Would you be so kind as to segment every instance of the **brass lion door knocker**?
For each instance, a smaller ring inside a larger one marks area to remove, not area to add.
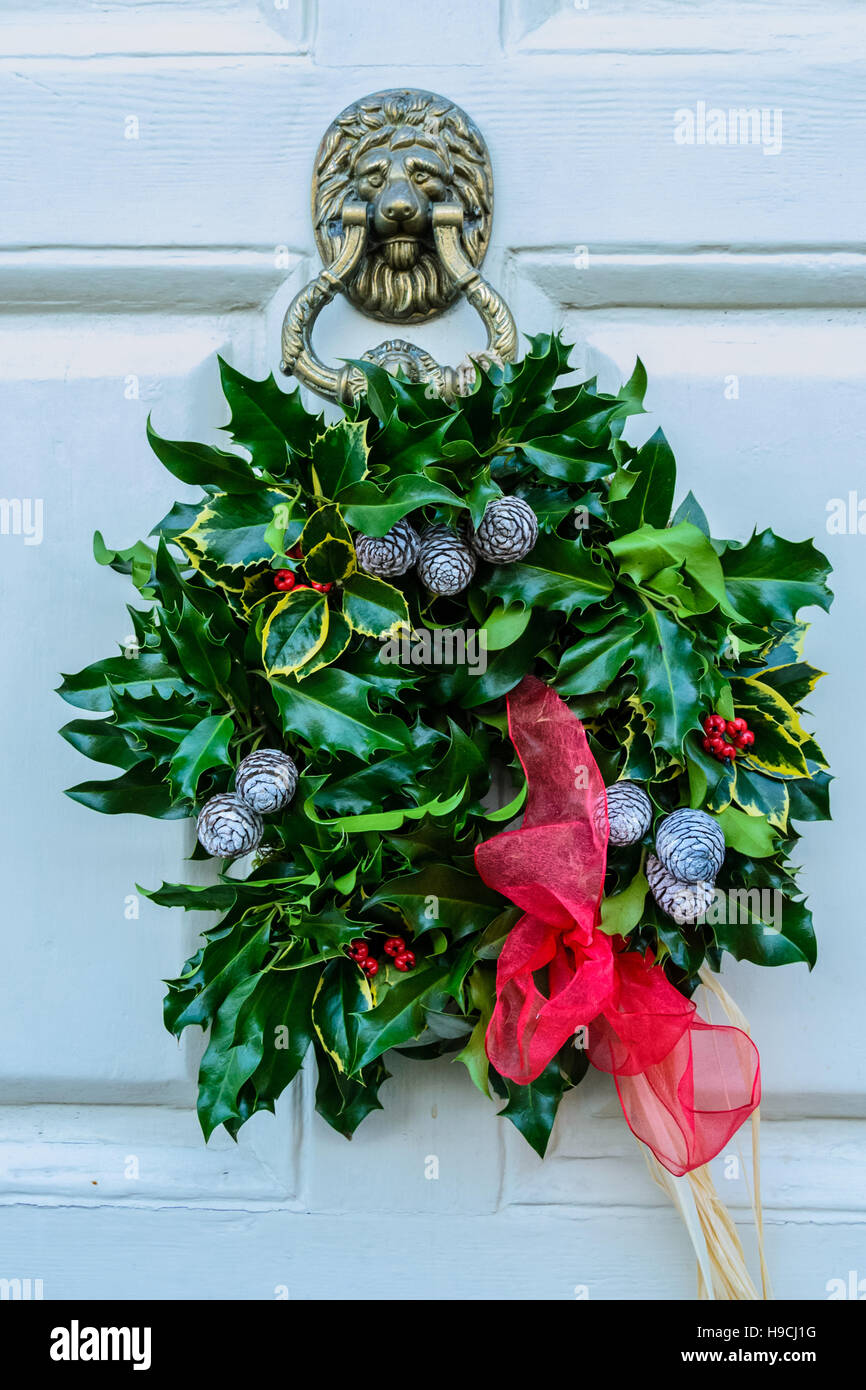
[[[487,330],[487,345],[477,360],[504,363],[516,356],[517,331],[509,307],[479,271],[489,243],[493,202],[492,171],[487,147],[477,127],[459,107],[442,97],[423,91],[403,89],[376,93],[348,106],[326,131],[317,154],[312,189],[313,223],[324,269],[293,299],[283,322],[281,370],[327,399],[349,405],[367,386],[358,366],[329,367],[319,359],[312,345],[312,331],[320,311],[340,292],[368,316],[390,323],[419,323],[438,315],[462,294],[479,314]],[[468,356],[458,367],[440,366],[428,353],[404,339],[389,339],[364,354],[364,358],[395,372],[402,368],[410,380],[427,382],[447,400],[470,391],[477,370]]]

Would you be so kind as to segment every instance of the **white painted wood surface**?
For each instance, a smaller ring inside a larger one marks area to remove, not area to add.
[[[858,489],[864,499],[864,7],[748,0],[475,0],[470,4],[276,0],[45,0],[37,9],[9,0],[0,17],[0,411],[4,423],[0,494],[44,500],[43,541],[0,535],[5,642],[2,689],[4,898],[0,1089],[0,1278],[43,1278],[45,1297],[325,1297],[598,1298],[693,1297],[689,1242],[649,1179],[605,1078],[594,1075],[566,1102],[544,1165],[474,1091],[458,1066],[402,1064],[350,1147],[314,1116],[308,1075],[281,1104],[276,1118],[257,1116],[235,1145],[219,1137],[205,1150],[193,1115],[196,1042],[178,1048],[160,1026],[161,977],[175,973],[197,928],[141,899],[138,920],[124,915],[136,884],[178,878],[190,827],[92,815],[59,795],[88,772],[54,729],[70,715],[51,691],[58,673],[102,656],[128,633],[123,583],[89,560],[92,530],[123,546],[145,531],[181,491],[147,451],[143,425],[149,409],[162,433],[210,439],[223,414],[213,353],[258,376],[276,364],[282,308],[315,264],[307,198],[312,158],[323,129],[344,103],[379,87],[413,83],[452,95],[480,124],[492,148],[498,194],[488,274],[506,289],[524,332],[563,325],[578,343],[577,360],[613,384],[641,353],[651,375],[647,429],[662,423],[717,532],[745,537],[753,521],[795,537],[815,535],[836,564],[837,606],[813,628],[812,659],[832,672],[812,703],[837,774],[834,826],[811,827],[801,852],[821,943],[817,971],[728,966],[724,980],[750,1016],[765,1070],[764,1178],[770,1260],[778,1295],[825,1299],[829,1280],[866,1277],[866,1125],[861,987],[865,964],[859,872],[865,762],[861,724],[866,537],[825,534],[827,501]],[[676,111],[697,106],[780,109],[782,148],[676,144]],[[316,331],[323,356],[356,353],[383,335],[347,308],[335,308]],[[718,1183],[750,1237],[746,1137],[716,1164]],[[478,343],[478,327],[460,310],[416,337],[449,361]],[[439,1181],[423,1177],[428,1155],[439,1156]]]

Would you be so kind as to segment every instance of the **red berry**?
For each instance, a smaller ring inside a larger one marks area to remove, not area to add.
[[[379,963],[377,959],[368,956],[360,963],[362,969],[367,976],[371,978],[378,974],[379,968]]]
[[[394,959],[394,964],[395,968],[403,972],[410,970],[415,966],[416,960],[414,953],[408,950],[405,950],[398,953]]]
[[[705,729],[710,730],[721,732],[720,733],[724,731],[726,722],[723,716],[716,714],[710,714],[705,721]]]
[[[325,583],[313,581],[311,583],[312,589],[325,594],[331,590],[332,586],[331,582]]]
[[[722,759],[735,759],[737,755],[737,750],[734,744],[728,743],[724,743],[719,755]]]
[[[387,939],[384,944],[384,952],[390,956],[395,957],[406,949],[405,942],[402,937],[393,937]]]
[[[369,953],[369,948],[367,942],[362,939],[356,939],[350,942],[349,950],[353,957],[359,961],[367,957]]]
[[[709,737],[705,737],[702,741],[702,746],[704,751],[711,752],[713,751],[713,740]]]
[[[710,740],[710,751],[716,754],[720,754],[725,744],[725,740],[718,734],[714,734]]]
[[[277,587],[284,586],[290,589],[295,583],[295,575],[291,570],[281,569],[275,572],[274,582]]]
[[[295,559],[302,559],[302,552],[300,544],[296,544],[293,549],[289,553],[289,557]]]
[[[740,733],[745,731],[749,728],[747,722],[743,717],[737,717],[732,721],[733,728],[735,732]]]
[[[755,743],[755,734],[748,729],[738,734],[736,741],[737,746],[742,749],[750,747]]]

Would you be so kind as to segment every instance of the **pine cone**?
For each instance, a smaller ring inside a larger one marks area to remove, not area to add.
[[[649,855],[646,864],[646,877],[656,901],[663,911],[679,925],[692,925],[709,909],[714,895],[714,883],[705,881],[685,882],[672,875],[655,855]]]
[[[652,803],[643,788],[633,781],[621,781],[606,789],[609,835],[609,844],[616,846],[624,846],[636,843],[643,839],[652,822]],[[596,820],[601,821],[603,808],[600,804],[596,812]]]
[[[476,567],[476,560],[470,548],[452,528],[440,524],[428,528],[421,537],[417,573],[427,588],[436,595],[453,595],[465,589],[473,577]]]
[[[355,550],[358,564],[366,573],[380,577],[392,577],[404,574],[417,562],[419,553],[419,537],[409,522],[404,519],[399,521],[381,538],[372,537],[359,533],[355,538]]]
[[[213,857],[234,858],[249,852],[257,847],[262,837],[264,827],[260,815],[236,794],[227,793],[214,795],[205,804],[198,818],[197,827],[198,840],[204,849]]]
[[[281,810],[292,800],[297,784],[298,774],[296,766],[291,757],[280,750],[263,748],[253,752],[243,759],[238,768],[235,785],[236,793],[248,805],[261,815],[267,814]]]
[[[714,882],[725,858],[725,841],[723,832],[717,821],[701,810],[683,808],[673,812],[662,821],[656,833],[656,852],[664,867],[677,878],[689,882],[705,881]]]
[[[538,538],[538,522],[532,509],[526,501],[518,497],[500,497],[489,502],[472,541],[473,548],[483,559],[499,564],[515,562],[525,557],[533,548]]]

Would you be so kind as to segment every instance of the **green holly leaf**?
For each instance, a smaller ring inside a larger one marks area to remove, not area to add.
[[[231,670],[231,655],[224,642],[214,637],[211,632],[211,620],[205,618],[193,606],[185,593],[180,610],[166,615],[165,629],[174,647],[179,665],[191,681],[207,690],[217,690],[228,681]]]
[[[198,782],[203,773],[215,767],[229,765],[229,745],[234,733],[233,721],[229,714],[208,716],[200,721],[183,739],[170,761],[170,778],[174,793],[177,797],[195,801]]]
[[[705,513],[690,490],[673,515],[671,523],[673,527],[682,522],[689,522],[703,533],[706,537],[710,538],[710,529]]]
[[[721,563],[709,539],[693,523],[682,521],[670,527],[662,528],[647,525],[611,541],[609,549],[618,562],[621,572],[629,576],[636,584],[677,600],[679,611],[685,616],[707,613],[717,606],[730,619],[745,621],[728,600]],[[678,587],[672,587],[671,576],[675,577]]]
[[[325,643],[329,624],[329,610],[326,595],[310,588],[290,590],[275,606],[265,624],[262,635],[262,659],[269,677],[292,675],[312,659]]]
[[[156,693],[166,698],[172,692],[191,696],[193,688],[183,672],[169,662],[162,653],[143,651],[134,656],[110,658],[94,663],[77,673],[63,675],[62,682],[57,691],[67,703],[81,709],[97,712],[108,712],[111,708],[111,689],[136,699]]]
[[[107,720],[74,720],[60,729],[60,735],[87,758],[123,769],[129,769],[144,759],[145,754],[131,748],[118,727]]]
[[[260,976],[257,988],[244,1005],[239,1024],[251,1027],[257,1033],[261,1019],[262,1052],[261,1061],[250,1077],[256,1096],[255,1109],[274,1110],[274,1103],[298,1073],[313,1039],[312,1004],[319,977],[316,969],[306,968],[288,972],[270,970]]]
[[[759,534],[755,533],[744,546],[730,541],[720,557],[728,589],[734,603],[749,621],[760,626],[780,621],[792,623],[801,608],[814,605],[828,611],[833,595],[825,583],[832,567],[810,540],[797,543],[782,539],[768,529]]]
[[[532,468],[543,475],[561,480],[573,485],[584,485],[611,474],[616,468],[615,461],[606,449],[599,450],[597,458],[577,438],[562,435],[522,442],[519,447],[520,456]]]
[[[201,444],[167,440],[158,435],[147,419],[147,438],[154,452],[166,469],[186,484],[232,493],[255,493],[262,485],[246,460],[238,455]]]
[[[192,1025],[207,1026],[216,1015],[222,1004],[234,991],[246,982],[253,983],[263,964],[268,951],[271,926],[270,914],[263,921],[259,915],[249,915],[240,921],[209,934],[205,947],[188,962],[185,971],[178,979],[167,981],[169,992],[164,1001],[164,1022],[168,1031],[179,1037],[185,1028]]]
[[[448,978],[448,968],[439,962],[426,967],[415,969],[387,990],[382,1000],[371,1009],[357,1014],[353,1020],[355,1037],[353,1062],[350,1070],[353,1075],[393,1047],[401,1046],[420,1035],[426,1024],[425,1009],[444,1009],[447,999],[444,986]]]
[[[602,931],[609,935],[627,936],[642,920],[645,900],[650,887],[642,872],[635,875],[630,884],[623,891],[603,898],[601,905],[599,926]]]
[[[105,781],[96,780],[82,783],[66,790],[65,795],[85,806],[105,814],[133,813],[160,819],[173,820],[190,816],[190,806],[176,804],[167,783],[141,766],[136,766],[123,773],[120,777]]]
[[[448,864],[428,864],[419,872],[389,880],[373,891],[366,899],[363,910],[365,916],[374,914],[374,909],[382,905],[393,907],[416,935],[438,927],[447,931],[453,941],[475,932],[482,932],[503,909],[502,897],[488,887],[477,874],[465,874]]]
[[[271,680],[271,690],[278,707],[287,739],[302,738],[314,748],[333,752],[346,751],[366,760],[379,748],[401,753],[411,746],[411,730],[396,716],[372,712],[367,702],[373,686],[346,671],[329,667],[306,678],[302,685],[291,678]]]
[[[413,746],[404,752],[372,762],[369,766],[347,776],[329,779],[314,799],[316,807],[324,811],[343,814],[360,814],[381,808],[385,801],[396,794],[410,798],[417,803],[421,800],[421,790],[418,780],[420,774],[429,770],[435,761],[438,747],[445,736],[419,723],[411,733]],[[454,789],[449,787],[445,789],[446,796]]]
[[[320,494],[329,499],[335,499],[347,488],[362,481],[367,476],[369,449],[366,438],[368,421],[364,420],[351,420],[344,419],[331,426],[316,439],[313,457],[315,476]]]
[[[695,649],[693,637],[674,620],[647,602],[646,611],[633,638],[632,653],[641,702],[650,710],[655,727],[656,742],[664,750],[679,758],[685,736],[698,725],[702,711],[700,683],[706,665]]]
[[[476,529],[483,518],[487,505],[491,502],[502,496],[502,490],[497,483],[492,480],[489,466],[483,468],[473,477],[467,493],[467,498],[472,526]]]
[[[360,1123],[374,1110],[383,1108],[378,1098],[378,1092],[381,1085],[390,1075],[380,1057],[357,1077],[347,1076],[338,1071],[329,1055],[317,1046],[318,1078],[316,1093],[316,1111],[337,1132],[350,1139]]]
[[[504,1081],[509,1101],[504,1109],[498,1112],[500,1116],[508,1118],[523,1135],[540,1157],[544,1157],[560,1101],[568,1086],[560,1071],[558,1064],[554,1059],[535,1081],[523,1087],[509,1080]]]
[[[531,608],[518,603],[508,607],[498,603],[490,612],[486,618],[482,629],[484,646],[488,652],[503,650],[519,639],[527,628],[532,614]]]
[[[555,683],[556,690],[564,698],[605,689],[615,678],[632,655],[632,642],[640,626],[639,619],[623,617],[614,620],[609,626],[599,633],[581,637],[575,645],[567,649],[561,658]]]
[[[515,491],[531,506],[536,517],[541,533],[555,532],[566,518],[575,515],[577,505],[570,489],[564,488],[530,487],[524,485]],[[600,501],[592,494],[593,504],[603,516],[603,511]],[[585,502],[589,500],[589,494],[579,501]]]
[[[261,1023],[257,1020],[242,1032],[241,1040],[235,1041],[240,1011],[258,985],[258,977],[254,975],[241,981],[223,1002],[213,1024],[208,1045],[199,1066],[198,1116],[206,1142],[217,1126],[241,1118],[237,1100],[242,1087],[262,1061],[264,1043]]]
[[[444,486],[421,475],[400,476],[388,489],[383,489],[369,479],[349,486],[340,493],[340,501],[343,513],[348,524],[364,534],[379,537],[383,536],[400,520],[414,510],[428,504],[433,504],[463,508],[467,505],[465,499]]]
[[[364,635],[381,639],[399,636],[410,628],[409,612],[406,600],[401,591],[389,583],[360,571],[356,571],[344,580],[343,613],[353,630]]]
[[[758,814],[750,814],[729,805],[725,810],[713,815],[723,832],[727,846],[753,858],[771,857],[775,852],[777,835],[766,816]]]
[[[250,380],[219,357],[222,390],[231,409],[231,419],[225,430],[230,432],[235,442],[249,450],[255,464],[274,476],[284,475],[292,451],[296,450],[305,455],[309,454],[312,440],[320,427],[321,416],[313,416],[304,409],[299,389],[288,392],[281,390],[272,374],[262,381]]]
[[[487,594],[501,599],[506,606],[520,602],[570,614],[605,599],[613,590],[613,580],[596,553],[585,547],[581,542],[562,539],[556,536],[540,536],[530,556],[521,562],[495,567],[482,585]]]
[[[811,767],[809,779],[793,780],[783,783],[789,798],[789,812],[791,820],[831,820],[829,789],[833,778],[824,770]]]
[[[719,914],[726,920],[714,922],[712,904],[706,919],[711,926],[717,945],[738,960],[746,960],[759,965],[774,966],[805,961],[812,968],[817,960],[817,950],[811,914],[803,903],[789,899],[776,892],[751,887],[729,890],[724,906],[719,907]],[[738,895],[732,902],[730,893]]]
[[[637,530],[645,524],[656,527],[665,527],[669,519],[676,485],[676,466],[673,454],[662,431],[658,430],[639,451],[627,468],[630,485],[626,494],[610,504],[610,515],[617,534],[626,534]]]
[[[98,564],[110,567],[117,572],[131,576],[136,588],[142,591],[150,582],[152,576],[155,558],[154,553],[143,540],[124,550],[113,550],[107,547],[100,532],[96,530],[93,541],[93,554]]]
[[[205,885],[187,885],[163,883],[158,889],[148,890],[137,885],[138,891],[158,905],[170,907],[180,907],[186,910],[213,912],[224,912],[233,907],[238,897],[239,885],[224,883]]]
[[[490,1098],[489,1077],[489,1061],[486,1049],[486,1034],[495,1004],[495,973],[477,964],[469,977],[468,985],[472,1004],[479,1012],[479,1016],[468,1041],[455,1060],[464,1064],[474,1085],[486,1096]]]

